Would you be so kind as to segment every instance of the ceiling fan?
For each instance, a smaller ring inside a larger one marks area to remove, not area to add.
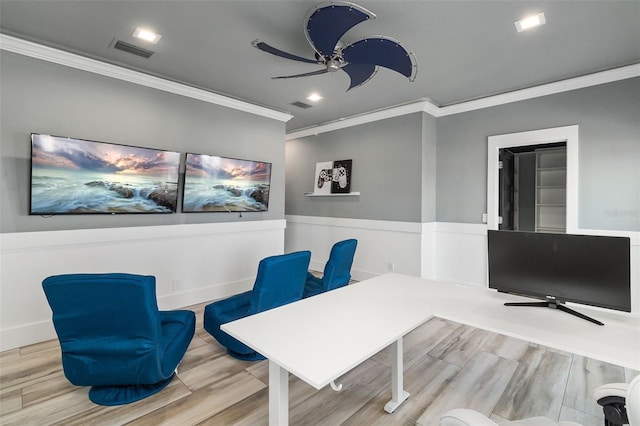
[[[275,79],[283,79],[313,76],[342,70],[350,76],[350,85],[347,90],[360,86],[370,80],[381,66],[397,72],[414,81],[417,70],[417,63],[414,54],[403,47],[398,41],[386,36],[377,36],[367,37],[349,44],[344,43],[340,38],[351,28],[364,21],[377,18],[375,14],[353,3],[336,1],[317,5],[307,13],[304,23],[305,35],[310,45],[315,51],[315,60],[285,52],[259,40],[254,40],[251,45],[265,52],[291,60],[325,66],[319,70],[301,74],[273,77]]]

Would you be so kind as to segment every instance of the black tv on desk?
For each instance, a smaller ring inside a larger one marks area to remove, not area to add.
[[[519,304],[505,304],[511,306],[543,306],[560,309],[600,325],[603,323],[565,307],[563,302],[572,302],[628,312],[631,312],[630,281],[630,239],[626,237],[597,236],[488,230],[488,251],[489,287],[501,291],[545,300],[541,302],[527,302]]]

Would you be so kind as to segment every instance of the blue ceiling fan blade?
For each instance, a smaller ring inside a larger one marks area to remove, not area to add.
[[[342,54],[346,62],[350,63],[372,64],[384,67],[395,71],[407,77],[412,81],[414,80],[417,68],[415,57],[412,52],[408,51],[397,41],[387,37],[378,36],[360,40],[347,46],[342,50]]]
[[[293,75],[283,76],[272,77],[272,79],[284,79],[302,77],[310,76],[319,75],[330,72],[326,69],[326,68],[324,69],[323,69],[311,72]]]
[[[372,64],[349,63],[341,68],[344,71],[349,75],[351,83],[347,91],[360,86],[370,80],[374,76],[377,71],[377,66]]]
[[[305,23],[306,36],[308,41],[317,53],[324,57],[331,56],[334,52],[336,45],[342,36],[350,29],[354,26],[368,19],[375,19],[376,15],[369,11],[357,5],[346,2],[332,2],[327,5],[316,9],[307,16]]]
[[[273,47],[259,40],[254,40],[252,43],[253,46],[265,52],[284,58],[301,62],[317,64],[322,64],[322,62],[312,59],[302,57],[288,53]]]

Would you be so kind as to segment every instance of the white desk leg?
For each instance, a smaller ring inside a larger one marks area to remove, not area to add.
[[[273,361],[269,360],[269,426],[288,426],[288,411],[288,371],[281,367]]]
[[[392,399],[384,406],[385,412],[392,413],[411,395],[403,389],[403,338],[401,337],[392,344],[390,345],[391,353],[391,373]]]

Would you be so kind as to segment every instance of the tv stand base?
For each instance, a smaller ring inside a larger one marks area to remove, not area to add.
[[[557,309],[567,313],[591,322],[601,326],[605,324],[593,318],[578,312],[561,304],[554,301],[546,301],[544,302],[518,302],[504,303],[505,306],[517,306],[540,307],[545,307],[553,309]]]

